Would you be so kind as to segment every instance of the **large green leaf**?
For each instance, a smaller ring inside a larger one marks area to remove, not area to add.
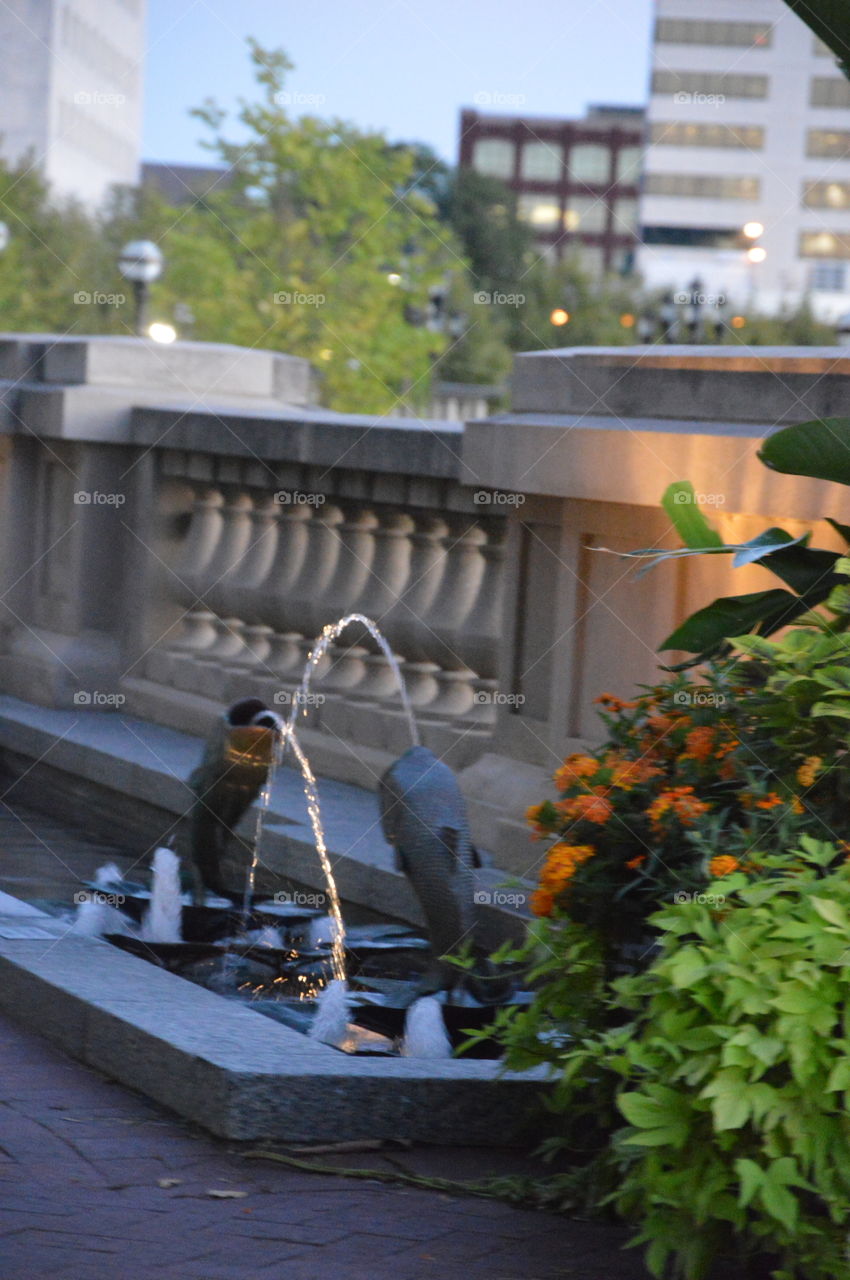
[[[693,614],[659,645],[659,650],[676,649],[691,653],[708,653],[730,638],[744,634],[759,625],[762,634],[769,634],[794,620],[808,607],[803,600],[786,591],[779,588],[735,597],[722,597]]]
[[[799,595],[806,598],[810,605],[819,603],[826,598],[835,586],[846,585],[846,581],[836,570],[837,556],[835,552],[821,549],[812,549],[800,544],[772,552],[764,565]]]
[[[757,455],[769,468],[783,473],[806,476],[850,485],[850,418],[828,418],[815,420],[781,429],[768,438]]]
[[[641,567],[636,577],[640,577],[658,565],[667,561],[708,554],[732,554],[733,566],[737,567],[767,559],[780,551],[805,543],[809,536],[808,532],[793,539],[786,531],[773,527],[744,543],[692,547],[688,546],[669,550],[660,550],[656,548],[645,548],[630,552],[612,551],[608,548],[602,547],[596,549],[628,558],[649,560],[647,564]]]
[[[687,481],[673,482],[667,489],[661,499],[662,506],[671,520],[686,547],[697,549],[722,548],[724,544],[721,536],[709,523],[700,507],[693,485]]]

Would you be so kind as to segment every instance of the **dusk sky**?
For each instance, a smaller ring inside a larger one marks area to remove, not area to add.
[[[582,114],[588,102],[642,104],[646,99],[652,0],[461,0],[325,0],[319,5],[280,0],[148,0],[148,53],[146,69],[143,158],[158,161],[210,163],[210,156],[199,144],[201,126],[186,113],[209,96],[230,109],[239,97],[256,95],[244,39],[253,35],[266,47],[282,47],[296,66],[287,87],[293,94],[292,112],[344,118],[360,127],[382,130],[393,140],[426,141],[447,160],[455,160],[459,109],[464,105],[495,113],[570,116]]]

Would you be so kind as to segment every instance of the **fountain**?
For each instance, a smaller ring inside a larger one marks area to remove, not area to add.
[[[181,930],[182,908],[179,869],[179,859],[169,848],[161,847],[155,850],[152,867],[152,883],[150,904],[143,917],[140,933],[141,938],[147,941],[166,943],[178,943],[183,940]]]

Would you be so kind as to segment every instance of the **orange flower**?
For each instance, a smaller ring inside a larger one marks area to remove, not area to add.
[[[542,889],[537,889],[531,894],[530,904],[533,914],[539,917],[546,917],[551,916],[554,905],[554,895],[549,891]]]
[[[783,799],[775,792],[771,791],[764,797],[756,801],[756,808],[765,810],[769,810],[779,805],[783,804]]]
[[[723,877],[732,873],[740,868],[740,863],[738,859],[729,855],[721,855],[712,858],[709,864],[709,870],[711,875],[715,877]]]
[[[593,791],[558,802],[555,807],[568,821],[584,820],[602,825],[608,821],[613,812],[613,804],[605,797],[603,788],[595,788]]]
[[[563,842],[558,842],[550,848],[540,875],[539,891],[548,894],[554,899],[565,887],[574,874],[579,865],[593,856],[596,852],[593,845],[569,845]]]
[[[683,826],[693,825],[694,821],[708,811],[710,806],[696,797],[692,785],[662,791],[649,807],[646,813],[656,828],[660,827],[662,818],[671,811]]]
[[[636,708],[638,704],[636,701],[626,701],[610,693],[604,693],[593,700],[607,711],[611,713],[616,714],[623,710],[631,710]]]
[[[805,759],[803,764],[797,769],[796,776],[800,785],[808,788],[813,785],[817,775],[821,768],[822,762],[822,758],[815,756],[810,756]]]
[[[684,760],[691,759],[703,764],[713,757],[716,733],[714,726],[697,726],[688,732],[685,741],[685,750],[680,758]]]
[[[592,777],[597,773],[600,767],[598,760],[586,754],[573,754],[566,759],[564,763],[554,774],[554,781],[559,790],[563,791],[568,789],[584,779]]]
[[[646,855],[639,855],[626,862],[627,869],[634,870],[638,868],[646,859]]]
[[[543,804],[529,806],[525,813],[525,818],[528,825],[532,827],[535,833],[534,838],[539,838],[549,833],[552,828],[540,820],[540,815],[544,807]]]
[[[626,760],[614,764],[612,771],[611,786],[627,791],[662,774],[663,770],[646,758],[632,761]]]
[[[806,811],[804,805],[798,797],[794,796],[791,801],[791,809],[796,814],[802,814]]]

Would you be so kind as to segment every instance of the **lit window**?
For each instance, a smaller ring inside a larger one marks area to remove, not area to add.
[[[514,144],[508,140],[493,138],[476,140],[473,156],[473,167],[478,173],[502,179],[509,179],[513,177],[514,167]]]
[[[813,182],[804,184],[802,202],[806,207],[844,209],[850,208],[850,183],[842,182]]]
[[[809,156],[839,158],[850,158],[850,131],[830,130],[809,130],[807,136],[807,148],[805,153]]]
[[[689,146],[739,148],[754,150],[763,149],[765,130],[761,126],[712,124],[697,124],[671,121],[653,123],[651,130],[651,141],[653,145]]]
[[[800,236],[800,256],[804,258],[815,258],[850,259],[850,234],[844,233],[835,233],[824,231],[803,231]]]
[[[564,215],[564,229],[570,231],[579,231],[593,233],[602,232],[606,229],[608,213],[606,204],[604,200],[591,197],[569,196],[569,206]]]
[[[560,205],[549,196],[521,195],[518,201],[518,213],[520,218],[527,222],[533,227],[540,230],[558,229],[561,219]]]
[[[522,178],[529,180],[556,182],[562,178],[562,154],[560,145],[537,141],[523,144],[521,154],[521,166],[520,170]]]
[[[740,177],[691,174],[664,173],[647,175],[645,189],[647,194],[654,195],[702,198],[758,200],[760,193],[760,179],[753,177]]]

